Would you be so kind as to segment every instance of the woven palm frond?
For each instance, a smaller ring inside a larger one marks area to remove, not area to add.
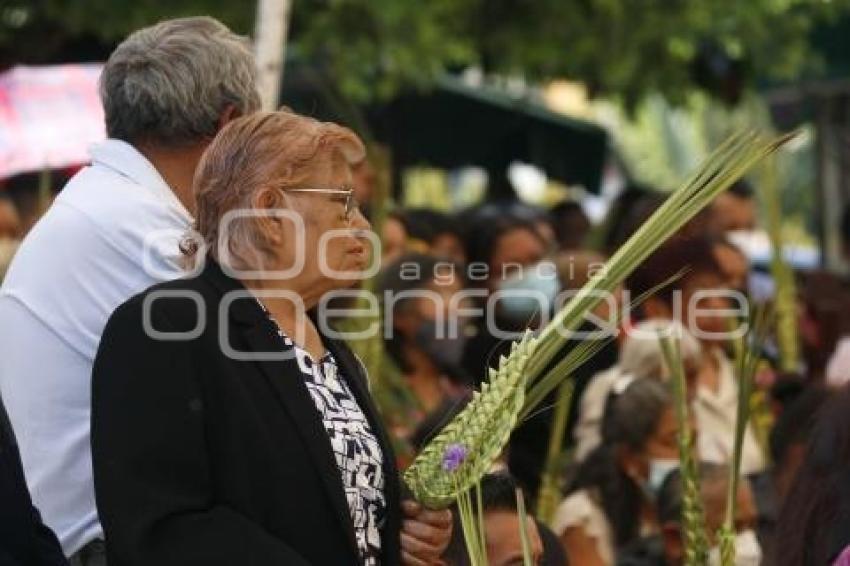
[[[720,566],[734,566],[735,562],[735,531],[727,525],[723,525],[718,530],[717,537],[719,550]]]
[[[518,414],[523,405],[525,392],[523,371],[538,342],[528,330],[519,342],[512,344],[509,356],[501,358],[498,370],[491,370],[489,382],[484,383],[461,413],[456,416],[442,432],[427,445],[404,475],[405,481],[420,502],[434,508],[446,507],[455,500],[458,488],[467,489],[476,484],[500,455],[515,425]]]
[[[753,132],[734,135],[721,145],[681,187],[672,193],[666,201],[561,310],[535,339],[528,332],[501,363],[471,402],[443,431],[428,444],[404,474],[405,480],[416,498],[431,507],[445,507],[454,501],[459,489],[468,489],[477,483],[503,450],[514,427],[540,405],[543,399],[601,347],[601,340],[585,341],[563,355],[565,345],[588,313],[622,282],[636,267],[719,194],[758,162],[788,140],[791,136],[767,139]],[[564,356],[554,363],[554,357]]]

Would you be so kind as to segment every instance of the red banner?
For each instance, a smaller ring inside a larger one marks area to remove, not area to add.
[[[71,64],[65,65],[35,67],[19,66],[0,74],[0,178],[30,171],[37,171],[46,168],[60,168],[89,162],[88,148],[92,143],[105,139],[103,112],[98,93],[97,81],[102,69],[102,64]]]

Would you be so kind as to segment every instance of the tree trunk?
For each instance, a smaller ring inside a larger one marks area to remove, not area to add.
[[[292,0],[258,0],[256,12],[255,39],[256,58],[259,72],[258,79],[258,88],[264,110],[273,110],[278,107],[284,67],[287,35]]]

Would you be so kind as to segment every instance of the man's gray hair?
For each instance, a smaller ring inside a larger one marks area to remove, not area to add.
[[[194,17],[169,20],[136,31],[118,46],[105,65],[100,81],[100,93],[104,108],[107,136],[130,142],[150,141],[170,146],[188,145],[214,136],[219,128],[219,118],[230,104],[242,115],[259,110],[260,100],[256,85],[256,64],[247,38],[234,34],[220,22],[210,17]]]

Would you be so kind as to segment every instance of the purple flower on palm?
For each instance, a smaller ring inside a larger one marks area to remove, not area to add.
[[[459,443],[454,443],[449,445],[448,445],[444,453],[442,466],[445,471],[452,472],[456,471],[465,460],[468,452],[465,446]]]

